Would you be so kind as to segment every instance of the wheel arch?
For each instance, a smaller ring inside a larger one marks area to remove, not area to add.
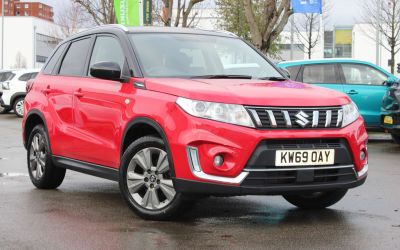
[[[140,138],[147,135],[155,135],[160,137],[163,141],[168,154],[169,159],[173,176],[175,176],[175,174],[173,162],[172,155],[167,137],[163,129],[160,124],[153,120],[147,117],[138,117],[131,120],[125,128],[121,142],[121,150],[120,155],[121,159],[126,149],[131,143]]]
[[[12,106],[13,108],[15,100],[19,98],[20,97],[24,97],[24,98],[26,97],[26,93],[24,92],[17,92],[13,94],[10,99],[10,106]]]
[[[23,136],[23,140],[24,146],[27,150],[27,143],[29,139],[29,136],[34,127],[38,125],[38,124],[42,124],[44,127],[47,134],[48,134],[48,130],[46,121],[44,116],[39,110],[33,109],[34,110],[30,110],[26,116],[24,125]],[[50,146],[50,138],[48,138]]]

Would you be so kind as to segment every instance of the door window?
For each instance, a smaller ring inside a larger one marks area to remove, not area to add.
[[[350,84],[354,84],[377,85],[382,85],[384,81],[386,81],[388,77],[383,73],[379,71],[374,68],[367,65],[355,64],[342,64],[342,67],[345,80],[345,83]]]
[[[85,69],[86,57],[88,51],[90,46],[90,41],[92,41],[88,38],[84,38],[86,39],[79,40],[71,43],[71,44],[62,62],[59,74],[61,75],[70,76],[82,76]]]
[[[121,71],[123,69],[125,61],[125,56],[122,48],[117,39],[113,37],[108,36],[104,36],[102,37],[98,37],[95,44],[91,58],[90,63],[90,67],[95,64],[101,62],[112,62],[117,63],[120,67]]]
[[[59,59],[67,45],[66,43],[64,44],[62,44],[53,55],[49,61],[46,65],[43,71],[44,74],[52,74],[55,67]]]
[[[337,83],[337,80],[335,70],[335,64],[317,64],[315,65],[306,65],[304,66],[303,77],[303,82],[312,84],[315,83]]]
[[[300,69],[300,66],[289,66],[291,67],[286,67],[286,70],[288,70],[290,74],[290,78],[293,80],[296,80],[297,78],[298,73]]]
[[[20,81],[29,81],[27,80],[31,79],[31,73],[26,73],[22,75],[17,79]]]

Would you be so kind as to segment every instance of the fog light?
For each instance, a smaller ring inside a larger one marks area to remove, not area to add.
[[[214,165],[217,167],[223,166],[222,165],[224,162],[224,160],[223,156],[219,155],[215,156],[214,161]]]
[[[360,160],[363,161],[365,160],[366,154],[364,150],[363,149],[360,153]]]

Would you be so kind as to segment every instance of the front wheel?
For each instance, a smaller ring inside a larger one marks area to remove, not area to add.
[[[391,135],[394,142],[400,145],[400,134],[394,134],[392,133]]]
[[[189,201],[185,199],[184,194],[176,192],[172,178],[173,174],[170,161],[163,140],[153,136],[145,136],[132,143],[126,150],[122,157],[119,182],[121,193],[131,209],[142,218],[153,220],[166,220],[174,217],[178,215]]]
[[[283,195],[284,199],[290,203],[300,208],[309,209],[322,209],[331,206],[335,204],[343,198],[347,192],[347,190],[334,190],[336,191],[316,192],[306,194],[292,195]]]
[[[17,98],[14,102],[13,108],[15,113],[18,117],[23,117],[24,113],[24,99],[26,98],[22,97],[18,97],[20,98]]]

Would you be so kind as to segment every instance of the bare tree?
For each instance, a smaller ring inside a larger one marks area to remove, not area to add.
[[[246,19],[249,26],[251,37],[252,42],[256,47],[265,52],[267,52],[272,46],[274,42],[279,36],[283,30],[293,12],[291,8],[290,0],[243,0]]]
[[[15,63],[14,68],[18,69],[25,68],[27,67],[27,63],[25,58],[19,50],[16,55]]]
[[[59,25],[59,29],[52,31],[54,37],[60,38],[62,39],[70,36],[74,34],[79,31],[79,29],[83,28],[88,25],[93,24],[93,21],[89,20],[91,19],[81,6],[77,4],[72,2],[68,2],[63,5],[61,10],[57,16],[55,22]]]
[[[173,10],[175,2],[174,0],[162,0],[163,6],[162,14],[161,19],[165,26],[173,26],[177,27],[180,26],[185,27],[189,27],[193,26],[195,20],[199,13],[198,11],[193,11],[195,6],[204,1],[205,0],[177,0],[176,5],[177,8],[174,19],[174,23],[172,23],[173,16],[174,12]]]
[[[98,25],[105,24],[111,24],[116,23],[116,20],[114,4],[114,0],[71,0],[72,2],[81,6],[91,17],[94,23]]]
[[[298,46],[303,52],[307,54],[309,60],[311,58],[313,50],[317,45],[321,38],[322,26],[321,21],[324,22],[328,19],[328,13],[332,6],[325,1],[323,1],[322,10],[323,14],[315,13],[308,13],[300,14],[296,21],[294,23],[294,29],[296,36],[298,40],[302,46]],[[292,18],[296,17],[294,15]]]
[[[391,73],[393,74],[395,70],[395,55],[399,52],[400,48],[400,0],[369,0],[364,3],[363,8],[363,20],[371,25],[375,31],[379,31],[383,37],[380,41],[376,41],[376,36],[369,33],[366,33],[370,38],[377,42],[385,49],[390,52],[391,57],[390,62]]]

